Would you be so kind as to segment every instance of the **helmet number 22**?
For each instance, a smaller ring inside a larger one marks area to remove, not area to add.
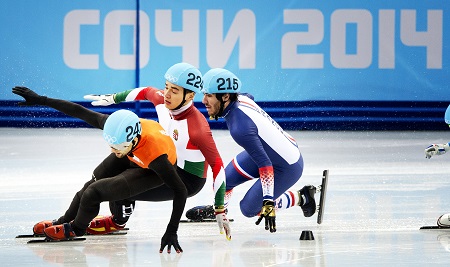
[[[189,77],[186,82],[187,84],[195,87],[196,88],[201,88],[202,82],[202,81],[201,77],[196,75],[193,73],[188,73],[188,77]]]

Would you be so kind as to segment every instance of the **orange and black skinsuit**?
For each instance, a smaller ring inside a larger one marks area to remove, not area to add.
[[[176,171],[176,149],[172,140],[158,122],[152,120],[140,119],[142,127],[142,134],[138,136],[139,140],[127,157],[118,158],[112,153],[95,169],[91,180],[86,182],[82,189],[76,193],[67,211],[54,224],[70,223],[76,235],[83,235],[92,219],[98,215],[101,202],[128,199],[151,189],[165,185],[173,191],[173,208],[171,218],[164,236],[169,235],[176,235],[187,197],[187,191],[185,186]],[[95,112],[75,103],[67,101],[40,96],[25,87],[26,90],[20,93],[26,100],[25,105],[42,105],[51,107],[68,115],[81,119],[96,128],[102,129],[109,115]]]

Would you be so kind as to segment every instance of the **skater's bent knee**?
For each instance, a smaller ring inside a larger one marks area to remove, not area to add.
[[[95,202],[96,204],[97,202],[99,203],[103,201],[100,193],[98,190],[91,186],[92,187],[88,187],[83,193],[81,197],[81,204],[88,204],[85,202],[91,203]]]
[[[246,217],[250,218],[256,216],[257,216],[260,211],[261,210],[254,211],[256,210],[253,210],[249,207],[246,206],[242,204],[242,201],[240,204],[241,213]]]

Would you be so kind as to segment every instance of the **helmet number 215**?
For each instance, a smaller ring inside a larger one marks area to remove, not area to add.
[[[217,80],[218,86],[217,90],[238,90],[239,86],[238,81],[236,78],[230,79],[232,78],[218,78]]]

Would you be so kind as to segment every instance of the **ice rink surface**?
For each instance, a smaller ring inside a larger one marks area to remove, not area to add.
[[[448,266],[450,259],[450,230],[423,231],[418,229],[424,225],[435,225],[439,215],[450,212],[450,155],[437,156],[429,160],[425,159],[423,149],[431,143],[442,143],[450,141],[450,132],[341,132],[289,131],[297,140],[305,162],[304,175],[292,189],[298,190],[305,184],[319,185],[324,168],[330,170],[324,220],[320,226],[316,222],[317,215],[306,219],[298,206],[276,214],[277,233],[270,233],[254,223],[257,219],[241,216],[239,202],[249,184],[236,189],[229,207],[229,217],[235,220],[232,224],[232,240],[228,241],[220,234],[215,223],[180,224],[178,235],[183,254],[158,253],[159,243],[170,216],[172,202],[138,202],[135,212],[127,225],[130,229],[125,236],[88,236],[86,241],[28,245],[25,239],[16,239],[15,235],[31,233],[33,224],[42,220],[59,218],[68,206],[73,196],[90,177],[93,170],[109,152],[99,129],[26,129],[0,128],[0,250],[1,266],[382,266]],[[241,150],[229,136],[227,131],[212,131],[225,164]],[[213,195],[210,178],[203,190],[187,201],[186,210],[192,206],[212,203]],[[298,240],[303,230],[311,230],[316,240],[310,241]],[[109,215],[108,204],[102,203],[100,215]]]

